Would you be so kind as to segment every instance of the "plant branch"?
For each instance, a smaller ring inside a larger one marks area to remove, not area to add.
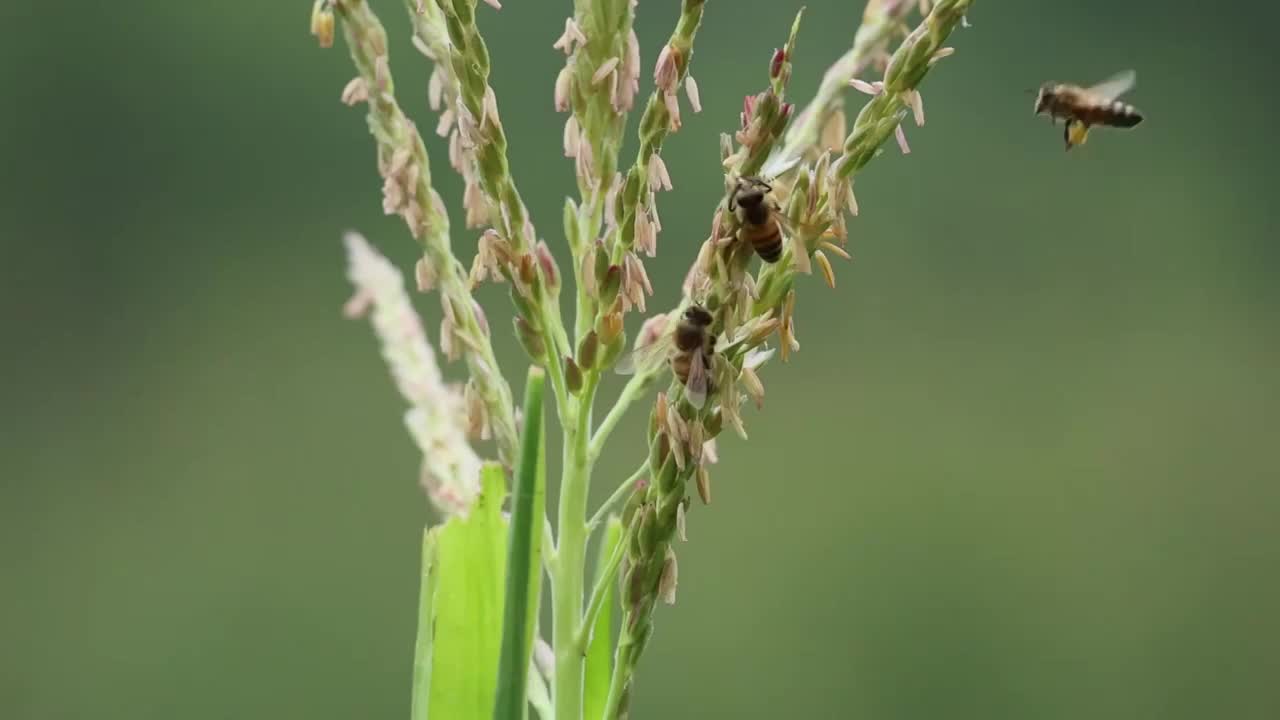
[[[861,110],[843,146],[842,155],[832,166],[840,178],[847,178],[864,166],[875,156],[876,152],[896,130],[909,110],[916,109],[918,122],[922,122],[922,113],[916,106],[919,85],[932,66],[951,52],[942,45],[953,30],[962,24],[974,0],[938,0],[929,14],[907,37],[891,57],[885,72],[882,89]]]
[[[488,81],[490,62],[487,46],[476,24],[476,0],[438,3],[406,0],[419,49],[436,63],[432,83],[438,83],[450,117],[443,118],[438,129],[450,133],[451,159],[467,186],[463,196],[469,225],[490,224],[498,234],[478,256],[477,265],[492,264],[513,286],[513,302],[529,333],[539,337],[538,348],[525,345],[534,361],[544,365],[551,380],[562,424],[570,413],[561,358],[571,351],[558,306],[559,272],[545,244],[538,243],[534,227],[513,178],[506,153],[507,141],[495,94]]]
[[[612,259],[616,262],[635,244],[637,212],[647,212],[655,216],[653,193],[650,188],[650,165],[660,153],[666,137],[680,127],[679,104],[676,93],[688,80],[694,41],[702,20],[706,0],[683,0],[677,24],[660,55],[655,68],[655,88],[649,97],[639,124],[640,143],[633,165],[628,171],[618,199],[616,238],[611,242]],[[693,90],[685,90],[697,98],[696,82]]]
[[[645,396],[665,368],[660,367],[655,369],[644,369],[631,376],[614,405],[600,423],[591,439],[588,454],[592,462],[598,459],[609,437],[635,402]]]
[[[598,374],[589,372],[580,393],[579,410],[565,434],[558,520],[559,535],[556,550],[557,559],[553,583],[553,631],[556,665],[553,697],[557,718],[579,718],[582,714],[584,655],[577,650],[575,641],[582,610],[586,547],[586,527],[584,521],[586,514],[590,475],[590,464],[587,454],[587,448],[590,414],[585,409],[591,406],[597,386]]]
[[[607,562],[600,570],[588,602],[586,611],[577,635],[576,643],[580,651],[585,655],[596,620],[604,601],[608,597],[610,586],[614,581],[622,559],[625,555],[626,544],[629,540],[630,532],[625,530],[622,539],[613,550]]]
[[[610,497],[604,501],[587,523],[587,530],[588,536],[607,518],[610,513],[622,503],[637,489],[636,484],[646,473],[648,469],[647,463],[642,463],[632,474],[618,486]]]
[[[862,110],[838,162],[826,155],[774,185],[791,233],[787,247],[778,263],[766,263],[754,279],[747,271],[755,251],[738,236],[739,218],[722,202],[716,212],[712,235],[704,244],[685,284],[686,294],[712,314],[711,331],[728,339],[716,346],[709,373],[712,387],[700,409],[686,403],[684,383],[674,377],[667,392],[655,401],[648,428],[650,482],[643,499],[627,512],[627,525],[634,533],[623,578],[623,625],[615,656],[606,718],[624,715],[630,699],[631,675],[653,632],[652,614],[659,597],[674,602],[677,574],[672,539],[678,530],[687,481],[696,475],[703,501],[709,500],[709,476],[702,457],[702,443],[728,425],[745,437],[740,411],[743,390],[759,404],[765,392],[755,369],[771,355],[753,350],[776,330],[783,358],[800,349],[794,327],[795,297],[794,274],[810,272],[811,261],[819,265],[831,285],[834,279],[825,251],[840,255],[845,251],[824,238],[843,239],[844,211],[855,211],[849,178],[895,130],[907,107],[918,99],[915,88],[930,64],[947,55],[940,45],[971,5],[973,0],[941,0],[919,28],[911,33],[889,62],[883,91]],[[722,143],[727,187],[733,187],[739,177],[757,174],[786,130],[791,108],[784,101],[799,17],[786,46],[776,52],[770,65],[770,88],[746,99],[735,150],[727,138]]]
[[[462,346],[470,373],[483,402],[497,443],[499,458],[508,467],[514,467],[518,446],[511,389],[502,376],[490,343],[488,323],[470,295],[465,269],[451,251],[447,211],[432,184],[428,155],[420,133],[397,104],[389,65],[385,29],[365,1],[343,0],[332,5],[342,20],[342,29],[360,77],[349,84],[343,98],[350,104],[368,101],[368,125],[378,145],[378,167],[384,178],[384,210],[401,215],[425,253],[418,269],[419,287],[434,284],[440,288],[446,318],[450,324],[449,333],[440,339],[442,344],[456,340]]]
[[[905,32],[903,23],[916,5],[908,0],[870,0],[864,11],[862,22],[855,34],[853,46],[826,71],[814,99],[800,114],[786,134],[783,148],[780,154],[782,166],[798,160],[815,150],[839,150],[839,140],[835,140],[834,147],[819,148],[819,143],[824,140],[824,130],[844,105],[844,96],[850,80],[856,77],[874,60],[884,55],[887,44],[896,32]],[[844,134],[844,121],[842,113],[838,118],[840,137]]]

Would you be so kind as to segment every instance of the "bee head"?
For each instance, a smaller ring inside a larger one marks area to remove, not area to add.
[[[684,311],[683,316],[686,321],[692,324],[703,327],[710,326],[713,321],[712,315],[703,307],[695,304],[690,306]]]
[[[1047,110],[1055,95],[1055,91],[1056,83],[1046,83],[1038,89],[1035,104],[1035,115],[1043,114]]]
[[[731,200],[731,210],[733,205],[737,205],[747,209],[758,207],[763,203],[766,194],[772,190],[771,186],[758,177],[745,177],[739,179]]]

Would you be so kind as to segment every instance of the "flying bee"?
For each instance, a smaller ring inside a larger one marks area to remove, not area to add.
[[[1035,106],[1035,115],[1048,114],[1052,122],[1061,119],[1066,121],[1064,136],[1066,150],[1085,143],[1091,126],[1096,125],[1129,129],[1143,121],[1143,115],[1134,106],[1118,101],[1118,97],[1132,88],[1136,80],[1136,72],[1127,69],[1094,86],[1086,88],[1064,83],[1047,83],[1041,86],[1037,95]]]
[[[740,223],[739,238],[750,243],[759,256],[767,263],[777,263],[783,252],[783,233],[785,229],[783,218],[779,208],[771,195],[772,186],[760,178],[752,176],[740,178],[730,196],[728,210],[737,213]]]
[[[677,322],[669,322],[655,338],[637,346],[635,350],[621,358],[614,369],[620,374],[629,374],[654,368],[668,360],[674,374],[686,388],[686,397],[693,406],[700,409],[705,403],[707,394],[712,388],[709,375],[716,339],[709,329],[713,322],[713,316],[702,306],[694,304],[687,307]]]

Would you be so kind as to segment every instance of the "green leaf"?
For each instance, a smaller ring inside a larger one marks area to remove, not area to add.
[[[546,373],[540,368],[533,367],[529,370],[524,399],[524,428],[516,483],[513,493],[511,525],[507,555],[506,593],[502,625],[503,632],[493,716],[496,720],[510,720],[525,717],[527,707],[526,690],[536,624],[540,584],[542,520],[545,503],[545,452],[543,438],[543,394]]]
[[[413,720],[479,720],[491,717],[501,637],[506,528],[500,512],[505,493],[505,474],[500,465],[486,463],[481,473],[482,492],[467,518],[454,517],[441,526],[430,529],[424,542],[422,596],[420,603],[418,639],[415,662]]]
[[[584,696],[584,718],[594,720],[603,716],[609,689],[611,674],[611,631],[612,609],[616,602],[616,581],[609,584],[607,594],[595,620],[585,663]],[[605,569],[614,549],[622,539],[623,529],[621,521],[614,516],[609,518],[600,544],[595,573],[596,578]]]

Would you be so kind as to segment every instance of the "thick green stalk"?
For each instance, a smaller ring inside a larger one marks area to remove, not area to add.
[[[528,374],[523,407],[524,426],[519,465],[512,494],[506,573],[502,645],[499,663],[497,690],[493,718],[499,720],[523,717],[526,705],[526,690],[532,650],[532,640],[537,617],[537,606],[540,571],[540,545],[545,489],[542,485],[544,449],[543,391],[545,375],[541,368],[531,367]]]
[[[596,390],[598,373],[588,374],[573,422],[565,432],[558,523],[559,533],[553,579],[553,643],[555,654],[555,676],[553,696],[557,720],[582,718],[584,657],[576,643],[576,636],[583,611],[587,532],[585,520],[591,468],[587,451],[591,404]]]

